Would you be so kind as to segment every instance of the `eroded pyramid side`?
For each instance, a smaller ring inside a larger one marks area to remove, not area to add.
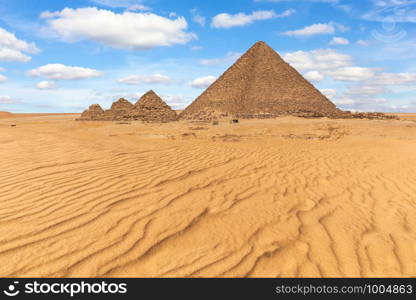
[[[104,116],[104,111],[99,104],[91,104],[88,109],[83,112],[78,120],[102,120]]]
[[[133,110],[129,114],[128,118],[135,120],[140,120],[146,122],[163,123],[167,122],[176,121],[178,116],[174,110],[168,105],[152,90],[142,96],[137,102],[134,106]]]

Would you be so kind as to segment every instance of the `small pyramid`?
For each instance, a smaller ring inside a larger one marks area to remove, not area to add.
[[[189,106],[180,115],[180,119],[212,119],[225,116],[235,116],[243,118],[266,117],[271,117],[289,114],[297,115],[334,116],[340,112],[333,103],[329,100],[298,72],[288,64],[271,48],[264,42],[257,42],[233,65],[206,90]]]
[[[98,120],[102,119],[104,115],[104,111],[99,104],[94,104],[90,106],[89,107],[89,108],[82,113],[80,118],[78,119],[81,120]]]
[[[161,123],[173,121],[177,121],[177,115],[175,111],[168,105],[152,90],[150,90],[139,99],[130,113],[128,118],[135,120],[141,120],[145,122],[154,122]]]
[[[113,121],[119,120],[123,120],[130,112],[133,109],[134,105],[127,100],[123,98],[120,98],[120,99],[113,103],[111,107],[111,109],[105,111],[104,114],[104,119],[109,120],[115,120]]]

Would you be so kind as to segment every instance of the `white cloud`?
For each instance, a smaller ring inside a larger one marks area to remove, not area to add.
[[[27,55],[27,53],[31,54],[35,54],[39,52],[39,50],[34,43],[29,43],[25,41],[18,39],[14,34],[9,32],[2,28],[0,28],[0,61],[10,61],[27,62],[31,60],[31,57]]]
[[[340,105],[351,108],[358,109],[364,111],[407,111],[405,106],[386,105],[387,99],[381,96],[387,93],[392,93],[397,89],[400,93],[401,87],[408,86],[414,86],[416,83],[416,73],[378,73],[370,79],[365,80],[356,85],[350,86],[348,88],[335,102]]]
[[[375,107],[380,108],[381,108],[380,104],[384,104],[388,102],[387,99],[383,98],[369,97],[356,97],[352,98],[345,96],[343,96],[338,99],[333,101],[335,104],[346,107],[350,108],[354,108],[354,110],[369,111],[376,111]],[[385,106],[384,109],[385,111]]]
[[[364,95],[368,96],[372,95],[376,95],[384,92],[385,90],[385,88],[381,86],[369,85],[363,85],[359,86],[354,86],[350,87],[347,91],[344,92],[344,94],[349,95],[360,95],[360,96]]]
[[[141,80],[140,76],[136,75],[129,75],[131,76],[124,77],[119,79],[118,82],[130,85],[136,85],[140,84]]]
[[[1,74],[0,75],[0,83],[3,82],[7,81],[8,79],[9,78]],[[0,72],[4,72],[5,70],[4,68],[0,67]]]
[[[127,10],[132,11],[147,11],[151,10],[151,8],[147,6],[140,4],[134,4],[136,5],[132,5],[127,8]]]
[[[167,94],[163,94],[161,95],[160,95],[162,99],[166,101],[166,103],[172,107],[174,109],[182,109],[186,107],[191,101],[192,103],[192,99],[188,99],[188,98],[181,95],[173,95]]]
[[[341,81],[359,81],[368,80],[372,78],[374,78],[375,74],[374,70],[369,68],[359,67],[354,67],[344,67],[332,70],[328,70],[325,75],[331,76],[333,79]]]
[[[57,86],[55,82],[53,81],[42,81],[38,83],[37,83],[36,87],[39,89],[55,89]]]
[[[329,44],[332,45],[349,45],[349,40],[341,37],[333,37],[333,39],[331,40]]]
[[[192,46],[190,49],[190,50],[195,51],[199,51],[203,49],[203,47],[201,46]]]
[[[24,41],[16,38],[16,36],[2,28],[0,28],[0,45],[8,48],[29,53],[34,54],[38,53],[39,51],[35,44]]]
[[[85,39],[94,41],[106,45],[118,48],[137,49],[147,49],[159,46],[171,46],[177,44],[185,44],[196,37],[195,34],[186,32],[188,25],[183,16],[173,20],[151,13],[139,13],[127,11],[119,13],[93,7],[75,9],[67,8],[57,12],[42,12],[41,17],[47,20],[49,26],[59,37],[68,42],[73,42]]]
[[[323,80],[325,76],[318,71],[309,71],[303,76],[308,80],[314,82],[319,82]]]
[[[9,96],[5,95],[4,95],[0,95],[0,104],[12,104],[16,102]]]
[[[343,98],[338,99],[333,101],[336,105],[348,106],[352,106],[357,102],[354,99],[348,98],[343,97]]]
[[[358,40],[356,43],[361,46],[369,46],[370,43],[368,41],[362,40]]]
[[[158,74],[154,74],[148,76],[132,75],[119,79],[118,82],[121,83],[129,85],[137,85],[141,83],[152,84],[168,84],[172,83],[172,81],[170,77],[164,75]]]
[[[368,12],[364,13],[361,17],[362,19],[370,21],[384,22],[401,23],[416,23],[416,11],[414,7],[416,1],[412,0],[385,0],[381,1],[372,1],[376,5]]]
[[[274,3],[287,2],[292,2],[301,1],[299,0],[254,0],[254,2],[270,2]],[[316,2],[328,3],[335,4],[340,2],[340,0],[305,0],[303,1]]]
[[[336,31],[334,24],[328,23],[330,24],[325,24],[317,23],[319,24],[314,24],[303,28],[298,30],[288,31],[282,34],[289,36],[293,36],[297,37],[308,36],[326,34],[334,34]]]
[[[141,5],[142,0],[91,0],[89,1],[100,5],[109,7],[114,8],[125,8],[129,9],[136,6],[139,7],[148,7],[142,4]]]
[[[337,95],[337,91],[334,89],[323,89],[321,90],[320,90],[322,94],[324,94],[327,98],[332,99]]]
[[[60,80],[70,80],[83,79],[95,77],[99,77],[103,75],[103,73],[97,70],[93,69],[73,66],[68,66],[61,64],[48,64],[31,70],[27,72],[29,76],[38,77],[45,77],[49,79]]]
[[[316,81],[324,80],[324,76],[328,76],[335,80],[344,81],[356,81],[373,79],[375,76],[375,69],[353,66],[353,60],[351,56],[337,52],[336,50],[330,49],[319,49],[307,52],[301,51],[285,54],[283,58],[295,68],[302,71],[310,71],[304,75],[306,78],[310,77]]]
[[[195,8],[190,11],[193,17],[192,18],[193,21],[203,27],[206,25],[206,18],[198,13],[198,10]]]
[[[242,54],[237,52],[228,52],[225,57],[209,59],[204,59],[199,62],[203,65],[217,65],[232,62],[234,62],[241,57]]]
[[[373,80],[373,84],[386,85],[399,85],[416,84],[416,73],[381,73]]]
[[[17,50],[12,49],[3,47],[0,47],[0,61],[5,61],[9,62],[13,61],[22,62],[27,62],[31,60],[31,57]]]
[[[5,76],[0,74],[0,83],[3,82],[7,81],[9,79]]]
[[[188,83],[189,86],[200,89],[202,88],[206,88],[212,84],[217,78],[214,76],[207,76],[203,77],[200,77]]]
[[[287,17],[296,12],[292,9],[289,9],[278,15],[274,10],[264,11],[258,10],[260,11],[255,11],[248,15],[244,13],[240,13],[232,15],[227,13],[222,13],[215,16],[212,21],[212,27],[217,28],[229,28],[237,26],[243,26],[248,25],[256,21],[260,20],[264,20],[276,18],[280,18]]]
[[[348,31],[349,29],[350,31],[350,27],[348,27],[344,25],[336,23],[333,23],[338,31],[343,33]]]
[[[304,51],[298,51],[285,54],[283,58],[295,68],[299,70],[326,71],[337,68],[351,66],[353,60],[351,56],[337,52],[336,50],[330,49],[320,49],[314,50],[308,52]]]

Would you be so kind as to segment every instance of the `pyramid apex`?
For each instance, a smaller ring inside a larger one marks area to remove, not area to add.
[[[93,104],[89,106],[91,107],[89,108],[100,108],[102,107],[98,104]]]
[[[266,42],[262,41],[259,41],[255,43],[247,52],[250,52],[250,50],[260,50],[258,49],[267,50],[265,49],[269,50],[272,50],[274,52],[276,51],[272,49]]]

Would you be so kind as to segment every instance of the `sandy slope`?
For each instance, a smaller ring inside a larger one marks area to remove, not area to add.
[[[223,123],[218,126],[180,123],[156,125],[74,122],[72,116],[46,116],[0,120],[0,276],[132,276],[223,276],[227,277],[324,276],[416,276],[416,123],[405,121],[329,120],[324,119],[312,120],[290,118],[244,121],[238,125]]]

